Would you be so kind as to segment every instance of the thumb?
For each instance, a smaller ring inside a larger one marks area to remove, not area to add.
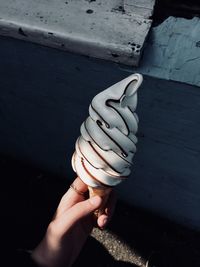
[[[84,201],[80,202],[76,204],[71,208],[68,211],[66,215],[67,216],[67,220],[68,228],[69,228],[79,220],[85,217],[93,212],[101,206],[102,202],[102,198],[98,196],[94,196],[94,197],[88,199]]]

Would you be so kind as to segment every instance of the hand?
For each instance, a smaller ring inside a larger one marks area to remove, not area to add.
[[[114,210],[116,200],[114,192],[111,193],[105,207],[105,213],[99,216],[96,222],[93,212],[99,208],[102,203],[102,199],[98,196],[85,200],[84,195],[77,193],[80,192],[87,192],[87,187],[80,178],[76,178],[73,183],[73,184],[78,191],[73,190],[71,187],[62,198],[59,204],[53,219],[48,226],[45,236],[41,242],[34,250],[32,254],[32,258],[38,265],[48,267],[63,267],[61,266],[69,267],[74,263],[90,233],[95,225],[102,229],[105,227],[111,218]]]

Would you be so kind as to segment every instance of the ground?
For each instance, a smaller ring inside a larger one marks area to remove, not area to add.
[[[115,212],[112,220],[106,230],[94,229],[78,259],[74,266],[75,267],[85,266],[108,267],[114,266],[135,267],[139,266],[144,267],[200,267],[200,233],[176,224],[149,212],[126,204],[118,200]],[[39,242],[43,235],[47,225],[51,218],[62,195],[69,186],[68,181],[55,175],[49,174],[33,166],[28,165],[16,160],[1,155],[0,160],[1,194],[2,212],[1,222],[2,226],[1,241],[4,246],[5,250],[11,254],[14,249],[26,248],[31,249]]]

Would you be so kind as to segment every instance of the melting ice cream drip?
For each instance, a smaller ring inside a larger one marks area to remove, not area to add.
[[[81,135],[76,142],[76,150],[73,156],[72,165],[74,170],[85,183],[92,187],[114,186],[118,184],[123,180],[129,176],[133,157],[136,151],[136,147],[137,139],[136,135],[138,128],[138,118],[135,112],[137,105],[137,90],[142,82],[142,76],[139,74],[134,74],[107,89],[95,96],[89,108],[89,113],[90,115],[81,126]]]

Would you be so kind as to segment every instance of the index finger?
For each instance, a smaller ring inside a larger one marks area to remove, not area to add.
[[[70,208],[77,203],[82,201],[86,199],[86,196],[88,192],[88,187],[78,176],[72,183],[69,189],[68,190],[63,196],[58,206],[57,211],[57,215],[61,213],[62,212],[64,212]]]
[[[78,176],[73,182],[70,187],[71,189],[75,189],[73,190],[71,190],[75,193],[77,194],[75,195],[83,195],[88,191],[88,187]]]

